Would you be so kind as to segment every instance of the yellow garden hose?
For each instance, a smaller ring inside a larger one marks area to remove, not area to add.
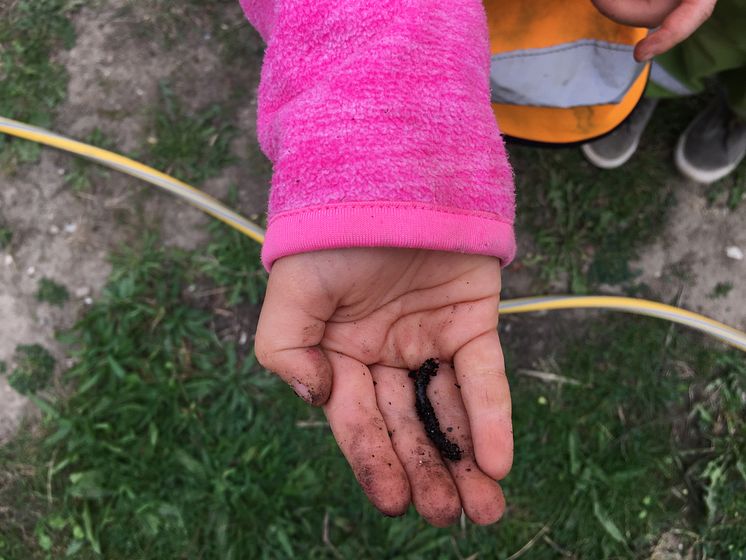
[[[0,132],[70,152],[140,179],[177,195],[202,210],[262,244],[264,240],[264,230],[258,226],[225,206],[216,199],[181,181],[131,159],[106,150],[85,144],[45,130],[41,128],[0,117]],[[699,314],[676,307],[656,302],[636,298],[612,296],[556,296],[548,295],[507,300],[500,302],[500,314],[522,313],[566,309],[607,309],[654,317],[684,325],[708,334],[746,353],[746,333]]]
[[[184,199],[198,208],[245,234],[261,244],[264,240],[264,233],[263,229],[225,206],[212,197],[172,177],[124,156],[58,135],[41,128],[0,117],[0,132],[63,150],[86,158],[164,189]]]

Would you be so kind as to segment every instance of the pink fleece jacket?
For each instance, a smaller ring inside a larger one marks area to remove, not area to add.
[[[268,270],[276,259],[298,253],[331,248],[386,246],[430,249],[493,255],[508,264],[515,252],[513,177],[490,103],[488,32],[481,0],[241,0],[245,13],[267,43],[258,99],[258,134],[261,147],[274,166],[267,233],[262,258]]]

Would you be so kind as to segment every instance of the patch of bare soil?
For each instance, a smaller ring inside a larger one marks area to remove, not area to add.
[[[632,268],[640,268],[641,274],[638,281],[647,284],[658,294],[673,300],[678,290],[683,289],[681,306],[704,314],[740,329],[746,329],[746,235],[746,203],[742,203],[736,210],[730,210],[721,205],[708,206],[703,186],[681,180],[676,189],[676,206],[669,212],[664,233],[658,240],[643,251],[639,262],[633,264]],[[716,288],[721,285],[721,294]]]

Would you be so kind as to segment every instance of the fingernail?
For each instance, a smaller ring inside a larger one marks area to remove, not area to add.
[[[311,394],[309,390],[306,386],[301,383],[297,381],[292,381],[292,387],[295,393],[301,398],[308,403],[312,405],[312,398]]]

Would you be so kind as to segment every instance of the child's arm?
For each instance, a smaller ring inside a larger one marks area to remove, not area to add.
[[[315,0],[311,2],[288,0],[243,1],[247,15],[268,42],[259,90],[258,129],[261,146],[274,165],[264,263],[269,268],[276,259],[301,252],[355,246],[389,246],[433,249],[493,255],[507,265],[514,253],[513,223],[514,207],[512,175],[491,107],[488,76],[489,54],[485,14],[479,0],[381,0]]]
[[[441,527],[457,520],[462,509],[476,523],[492,523],[501,516],[505,503],[496,480],[508,473],[512,459],[510,401],[496,328],[501,266],[514,255],[512,175],[490,106],[486,20],[479,0],[386,0],[371,2],[360,0],[245,0],[246,13],[268,43],[259,94],[258,137],[274,168],[264,262],[272,270],[256,338],[256,356],[312,404],[323,405],[336,439],[366,493],[379,510],[391,515],[404,513],[411,500],[426,520]],[[444,432],[465,452],[458,463],[442,459],[416,416],[414,387],[408,373],[430,357],[444,363],[428,389]]]

